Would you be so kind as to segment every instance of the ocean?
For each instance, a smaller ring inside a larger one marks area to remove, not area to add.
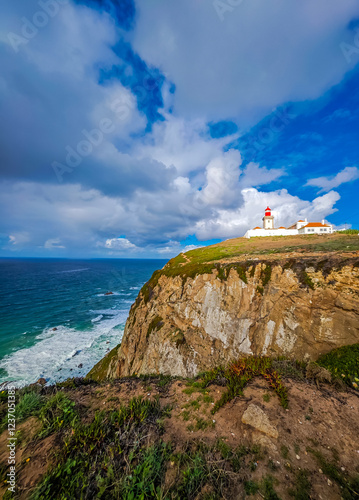
[[[101,259],[97,260],[35,259],[0,259],[0,383],[7,381],[15,382],[18,387],[35,382],[41,377],[52,383],[72,377],[84,376],[107,352],[120,343],[130,308],[143,284],[148,280],[156,269],[162,268],[166,260]]]

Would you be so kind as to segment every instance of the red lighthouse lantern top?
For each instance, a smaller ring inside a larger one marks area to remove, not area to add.
[[[268,206],[265,210],[265,216],[271,216],[271,210]]]

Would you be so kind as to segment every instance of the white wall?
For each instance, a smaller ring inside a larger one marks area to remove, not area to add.
[[[319,227],[312,227],[308,228],[306,227],[302,228],[299,230],[299,234],[327,234],[332,233],[332,226],[323,228]]]
[[[286,236],[295,235],[299,234],[297,229],[273,229],[269,230],[263,229],[253,229],[247,231],[244,236],[246,238],[256,237],[259,236],[263,237],[268,236]]]

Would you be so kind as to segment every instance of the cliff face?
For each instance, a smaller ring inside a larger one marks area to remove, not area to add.
[[[153,275],[152,279],[142,289],[136,302],[131,309],[118,355],[112,359],[107,374],[108,378],[135,374],[158,373],[185,376],[192,376],[243,355],[283,355],[303,360],[314,359],[336,347],[359,342],[359,252],[348,252],[344,255],[333,253],[302,253],[278,254],[248,261],[245,257],[227,259],[205,264],[192,263],[186,255],[175,259]]]

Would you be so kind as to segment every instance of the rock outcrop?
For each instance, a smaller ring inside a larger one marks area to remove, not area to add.
[[[258,406],[254,404],[250,404],[243,414],[242,419],[242,423],[246,424],[250,426],[256,430],[270,437],[277,439],[278,437],[278,432],[276,428],[271,424],[268,417],[264,411]]]
[[[109,364],[106,376],[113,378],[135,374],[161,373],[182,376],[193,376],[244,355],[286,356],[300,360],[313,360],[336,347],[357,343],[359,339],[359,252],[304,253],[293,252],[246,260],[246,256],[197,264],[184,255],[170,261],[161,271],[157,271],[143,288],[131,309],[120,348]]]

